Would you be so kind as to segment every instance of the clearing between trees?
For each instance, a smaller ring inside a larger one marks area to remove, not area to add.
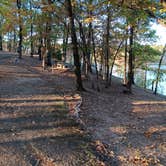
[[[60,166],[78,166],[82,165],[89,166],[119,165],[126,166],[132,166],[139,165],[144,166],[153,165],[160,166],[166,164],[166,118],[165,114],[166,108],[166,98],[161,96],[156,96],[137,87],[133,87],[133,94],[126,94],[122,93],[124,88],[119,79],[115,78],[111,87],[106,88],[104,83],[100,82],[101,93],[91,89],[91,84],[88,80],[84,80],[85,87],[87,91],[80,94],[75,90],[75,78],[73,71],[63,70],[55,70],[52,72],[48,70],[42,71],[41,62],[35,58],[25,57],[17,62],[14,55],[1,53],[0,60],[0,153],[0,165],[5,166],[51,166],[55,165]],[[78,117],[73,116],[73,108],[82,97],[81,111]]]

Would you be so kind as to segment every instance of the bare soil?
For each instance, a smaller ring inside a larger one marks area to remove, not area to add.
[[[28,166],[32,165],[37,166],[50,166],[54,165],[61,166],[78,166],[82,165],[89,166],[155,166],[165,166],[166,160],[166,98],[161,96],[156,96],[149,92],[134,86],[132,95],[121,93],[124,89],[119,79],[114,78],[112,86],[108,88],[105,88],[104,82],[100,81],[100,92],[92,90],[90,81],[84,80],[84,85],[87,91],[80,94],[75,90],[74,75],[72,71],[62,70],[55,70],[52,73],[50,70],[42,71],[41,62],[35,58],[25,57],[17,62],[15,55],[5,53],[1,53],[0,56],[0,166]],[[80,115],[80,119],[74,117],[70,114],[80,97],[82,97],[82,102]]]
[[[91,84],[87,80],[86,84],[86,88],[90,91],[82,94],[83,100],[81,116],[83,120],[87,127],[87,129],[92,135],[93,139],[99,144],[105,145],[106,150],[102,154],[108,154],[114,160],[109,164],[120,166],[164,166],[166,163],[166,97],[152,94],[152,92],[144,90],[133,85],[133,90],[132,94],[124,94],[125,87],[123,87],[121,82],[119,78],[114,78],[113,82],[111,87],[105,88],[105,83],[100,81],[101,93],[90,89]]]
[[[49,71],[42,71],[41,64],[36,58],[24,57],[20,60],[16,59],[16,55],[1,52],[0,57],[0,166],[68,166],[91,165],[93,166],[100,165],[100,162],[95,154],[91,144],[90,138],[87,133],[83,130],[78,122],[69,114],[71,110],[80,98],[76,91],[68,86],[67,83],[73,84],[73,80],[67,77],[63,78],[59,70],[59,76],[54,74]]]

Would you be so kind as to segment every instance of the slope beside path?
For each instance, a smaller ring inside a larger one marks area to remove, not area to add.
[[[87,130],[91,133],[94,140],[99,144],[104,144],[107,149],[106,153],[110,155],[116,161],[116,165],[121,166],[165,166],[166,162],[166,97],[152,94],[152,92],[133,86],[133,94],[124,94],[123,91],[125,88],[122,84],[121,80],[114,78],[111,87],[105,89],[105,82],[100,82],[101,93],[90,89],[90,83],[89,85],[88,81],[86,87],[89,87],[90,93],[82,93],[83,103],[81,109],[81,115],[84,122],[87,126]]]

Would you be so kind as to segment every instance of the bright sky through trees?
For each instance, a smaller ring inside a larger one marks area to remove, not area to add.
[[[166,43],[166,27],[163,26],[159,24],[154,23],[152,26],[152,29],[156,30],[157,37],[158,35],[159,37],[158,41],[157,39],[157,44],[165,45]]]

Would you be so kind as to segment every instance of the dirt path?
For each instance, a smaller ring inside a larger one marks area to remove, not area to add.
[[[71,72],[56,70],[53,73],[46,71],[42,73],[39,61],[35,59],[25,58],[19,62],[15,62],[15,56],[0,56],[0,57],[0,166],[28,166],[32,165],[37,166],[50,166],[54,165],[61,166],[81,166],[79,165],[92,166],[164,166],[166,162],[166,98],[156,96],[139,88],[135,87],[132,95],[122,94],[124,88],[121,84],[119,80],[114,79],[112,87],[105,89],[102,81],[100,84],[101,92],[90,89],[90,83],[84,80],[84,85],[88,91],[81,94],[83,100],[80,117],[84,125],[83,127],[67,114],[79,97],[79,95],[75,93],[74,74]]]
[[[102,92],[98,92],[90,90],[90,87],[88,93],[82,93],[83,99],[82,111],[81,115],[90,133],[92,133],[93,138],[96,142],[104,144],[107,149],[107,154],[109,153],[115,161],[113,165],[124,166],[165,166],[166,162],[166,98],[162,97],[156,96],[139,88],[135,87],[133,89],[133,94],[131,95],[123,94],[122,92],[124,88],[118,79],[114,79],[114,82],[111,88],[104,88],[104,84],[101,83]],[[86,86],[87,90],[90,86],[87,82]]]
[[[88,135],[80,128],[79,124],[68,115],[69,111],[69,106],[79,99],[79,97],[76,92],[66,86],[65,90],[62,81],[63,78],[54,75],[46,71],[42,73],[40,65],[37,59],[33,59],[26,57],[18,61],[14,55],[1,53],[0,58],[0,166],[57,166],[68,166],[91,165],[97,165],[100,163],[91,149]]]

